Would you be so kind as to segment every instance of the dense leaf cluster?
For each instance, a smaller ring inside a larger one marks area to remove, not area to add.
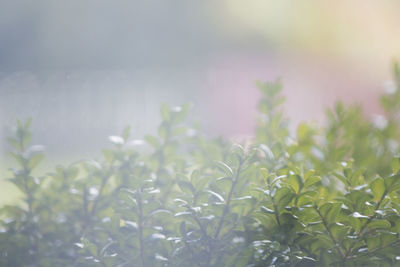
[[[142,140],[131,140],[128,128],[119,136],[110,136],[114,148],[104,150],[102,160],[82,160],[67,166],[58,166],[51,172],[39,178],[33,172],[43,159],[43,152],[40,146],[30,146],[30,121],[18,124],[15,136],[8,139],[14,151],[10,154],[18,165],[9,180],[23,193],[24,204],[1,207],[0,266],[241,266],[400,266],[400,159],[396,157],[399,153],[400,75],[397,65],[395,69],[396,90],[382,97],[382,104],[386,114],[378,124],[365,119],[358,107],[344,107],[341,103],[327,112],[328,122],[324,128],[309,124],[300,124],[294,137],[289,134],[288,124],[279,107],[284,100],[280,94],[281,86],[279,82],[258,84],[262,97],[259,107],[260,114],[255,139],[249,144],[236,144],[228,140],[205,138],[198,129],[188,128],[183,124],[190,105],[173,108],[163,105],[161,109],[162,122],[156,136],[148,135]]]

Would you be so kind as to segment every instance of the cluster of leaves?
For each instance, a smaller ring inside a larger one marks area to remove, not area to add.
[[[102,160],[82,160],[67,166],[58,166],[52,172],[40,177],[33,175],[44,156],[40,146],[30,146],[30,122],[18,123],[15,137],[8,139],[15,151],[10,154],[20,168],[11,170],[13,177],[9,179],[24,194],[23,205],[2,206],[0,217],[0,266],[264,266],[359,266],[363,265],[400,266],[400,159],[396,157],[399,151],[400,74],[397,64],[395,70],[396,90],[381,98],[386,115],[384,125],[377,125],[364,118],[359,108],[339,105],[328,111],[328,126],[322,129],[310,124],[300,124],[294,137],[289,134],[288,125],[279,106],[285,101],[280,94],[281,86],[279,82],[257,84],[262,93],[259,110],[260,114],[255,140],[245,146],[220,138],[210,140],[202,135],[199,130],[183,126],[190,105],[172,108],[164,104],[161,109],[162,122],[156,136],[148,135],[142,140],[131,140],[129,127],[119,136],[110,136],[114,148],[104,150]]]

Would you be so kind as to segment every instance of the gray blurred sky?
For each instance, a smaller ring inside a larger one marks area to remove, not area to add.
[[[204,64],[217,53],[239,45],[245,39],[235,38],[221,28],[223,17],[218,18],[217,14],[222,8],[218,1],[192,1],[178,0],[174,1],[156,0],[137,1],[131,0],[70,0],[66,1],[38,0],[0,0],[0,71],[51,69],[104,68],[108,69],[121,68],[158,68],[162,67],[177,68]]]

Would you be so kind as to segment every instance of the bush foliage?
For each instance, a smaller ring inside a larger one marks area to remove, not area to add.
[[[236,144],[223,138],[207,139],[198,129],[188,128],[184,122],[189,105],[171,108],[164,104],[161,108],[162,122],[156,135],[147,135],[143,141],[131,140],[129,127],[119,136],[110,136],[114,148],[104,150],[102,160],[80,160],[68,166],[60,166],[43,176],[37,177],[34,171],[45,157],[40,146],[30,146],[30,121],[18,123],[15,136],[8,140],[13,149],[10,154],[18,166],[9,180],[23,193],[23,205],[9,205],[1,207],[0,266],[259,266],[400,266],[400,160],[397,156],[399,152],[400,72],[397,64],[395,70],[396,91],[382,97],[381,102],[386,115],[378,124],[364,118],[359,107],[346,107],[340,103],[327,112],[327,126],[321,127],[311,124],[300,124],[294,136],[290,135],[287,122],[280,107],[284,100],[280,94],[281,86],[279,82],[257,84],[262,94],[259,106],[260,114],[255,139],[249,144]]]

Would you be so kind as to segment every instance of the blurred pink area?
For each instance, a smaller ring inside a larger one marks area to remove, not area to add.
[[[347,66],[342,62],[302,56],[297,57],[292,55],[287,57],[252,54],[253,55],[231,56],[216,61],[207,71],[207,81],[203,93],[203,101],[202,106],[206,106],[207,127],[213,133],[239,137],[251,136],[254,132],[257,107],[260,95],[254,81],[273,81],[280,77],[284,87],[282,92],[286,98],[284,109],[286,115],[290,120],[293,127],[303,121],[311,121],[324,122],[326,108],[332,107],[339,100],[347,104],[358,104],[362,105],[366,116],[382,113],[379,104],[379,96],[383,91],[384,81],[390,78],[389,67],[381,72],[372,72],[364,66]]]

